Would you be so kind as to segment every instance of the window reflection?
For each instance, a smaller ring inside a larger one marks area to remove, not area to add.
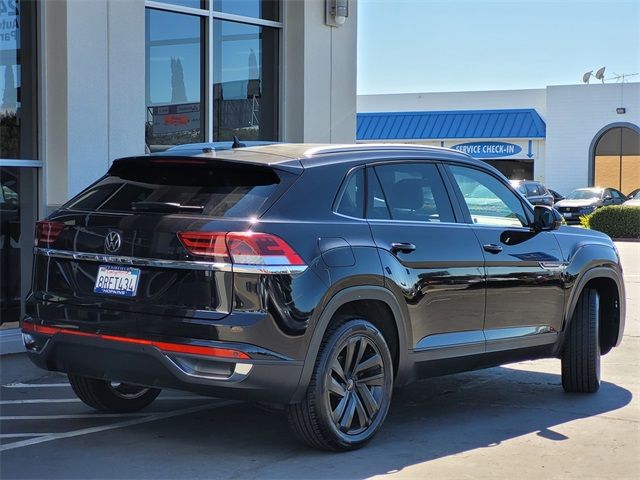
[[[200,17],[156,10],[146,9],[146,96],[147,113],[146,130],[146,141],[150,151],[161,150],[166,146],[203,141],[202,68],[202,21]]]
[[[276,0],[212,0],[212,6],[214,11],[264,19],[278,21],[278,5],[280,3]]]
[[[235,135],[244,140],[277,140],[277,119],[276,112],[278,84],[277,30],[269,28],[218,20],[214,22],[213,85],[214,116],[213,121],[214,141],[229,140]]]

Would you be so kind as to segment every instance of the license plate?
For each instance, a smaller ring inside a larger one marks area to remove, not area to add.
[[[572,216],[572,214],[570,213],[563,213],[563,216],[566,218],[571,218]]]
[[[140,270],[135,268],[120,266],[99,266],[98,274],[94,288],[95,293],[128,297],[132,297],[136,295]]]

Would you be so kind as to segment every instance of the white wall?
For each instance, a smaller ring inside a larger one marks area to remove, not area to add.
[[[528,89],[524,90],[482,91],[396,94],[372,95],[359,95],[357,99],[357,111],[362,113],[369,112],[425,111],[471,110],[486,109],[501,109],[534,108],[544,120],[546,108],[546,96],[545,89]]]
[[[355,143],[356,115],[356,93],[357,1],[349,1],[349,17],[341,27],[325,26],[325,0],[284,1],[284,67],[283,140],[291,142]]]
[[[592,141],[600,130],[610,124],[626,121],[640,127],[640,83],[596,84],[585,85],[555,86],[547,86],[547,108],[546,123],[547,127],[545,180],[547,185],[566,194],[576,188],[587,186],[589,182],[588,174],[590,166],[589,149]],[[626,107],[626,113],[621,115],[616,113],[616,107]]]
[[[43,48],[42,53],[43,90],[42,155],[45,166],[46,190],[46,205],[59,205],[104,174],[113,159],[125,155],[144,153],[145,90],[144,77],[144,0],[69,0],[63,1],[42,2]]]

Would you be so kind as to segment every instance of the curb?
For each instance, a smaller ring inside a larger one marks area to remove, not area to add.
[[[0,330],[0,356],[10,354],[22,353],[26,351],[25,350],[23,343],[20,329],[16,328],[14,329]]]

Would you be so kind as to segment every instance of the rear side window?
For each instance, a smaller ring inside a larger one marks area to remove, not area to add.
[[[454,222],[454,216],[448,195],[436,166],[430,163],[407,163],[405,164],[391,164],[375,167],[375,170],[380,181],[388,209],[392,219],[425,222]]]
[[[364,168],[360,168],[353,172],[347,177],[346,182],[337,205],[336,212],[345,215],[352,217],[360,218],[364,218],[364,193],[365,189],[364,184]]]
[[[66,209],[111,212],[145,212],[193,214],[217,217],[242,217],[258,215],[263,207],[279,188],[282,178],[272,169],[267,167],[238,165],[221,162],[211,162],[193,163],[177,160],[173,163],[160,162],[156,159],[141,159],[115,163],[107,176],[80,194],[65,205]]]

